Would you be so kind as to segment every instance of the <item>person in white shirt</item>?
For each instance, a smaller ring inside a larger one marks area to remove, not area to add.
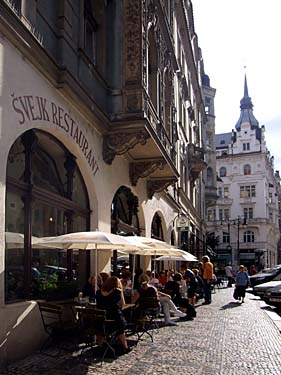
[[[231,265],[230,264],[226,266],[225,269],[225,273],[228,280],[227,288],[228,287],[232,287],[233,279],[233,270]]]

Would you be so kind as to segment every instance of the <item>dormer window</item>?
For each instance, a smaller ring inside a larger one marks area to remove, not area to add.
[[[250,143],[243,143],[243,151],[249,151],[250,149]]]
[[[220,144],[223,145],[225,144],[225,140],[220,140]]]

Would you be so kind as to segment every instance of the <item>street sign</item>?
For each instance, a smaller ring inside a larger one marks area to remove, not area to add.
[[[186,215],[182,214],[180,214],[177,219],[176,222],[176,229],[178,232],[187,231],[189,230],[189,220]]]

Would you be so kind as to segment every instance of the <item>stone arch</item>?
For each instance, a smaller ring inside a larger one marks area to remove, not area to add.
[[[6,204],[5,231],[23,236],[22,244],[13,244],[6,242],[6,270],[6,300],[11,300],[25,298],[44,298],[40,285],[43,277],[39,276],[46,265],[51,269],[54,265],[61,271],[55,273],[57,278],[54,282],[53,290],[49,294],[55,298],[55,293],[60,281],[72,281],[80,275],[80,282],[84,283],[88,276],[89,270],[88,254],[83,253],[75,256],[71,250],[63,253],[48,249],[41,250],[32,244],[32,236],[42,237],[51,236],[78,231],[85,231],[90,229],[90,216],[89,197],[86,185],[75,158],[68,148],[54,136],[47,132],[36,129],[31,129],[26,131],[15,140],[9,151],[6,172]]]

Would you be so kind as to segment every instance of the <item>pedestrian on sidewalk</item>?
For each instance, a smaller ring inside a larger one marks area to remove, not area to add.
[[[236,290],[235,292],[238,299],[240,302],[242,299],[242,303],[244,303],[245,296],[246,290],[248,286],[249,282],[249,277],[247,272],[244,266],[240,264],[239,271],[236,275]]]
[[[228,264],[225,268],[225,273],[228,280],[227,288],[228,287],[232,287],[233,278],[234,274],[233,271],[231,264]]]
[[[203,304],[210,304],[211,302],[211,284],[213,280],[213,265],[210,261],[210,260],[209,256],[206,255],[202,257],[203,267],[203,271],[204,291],[204,296],[205,300]]]

